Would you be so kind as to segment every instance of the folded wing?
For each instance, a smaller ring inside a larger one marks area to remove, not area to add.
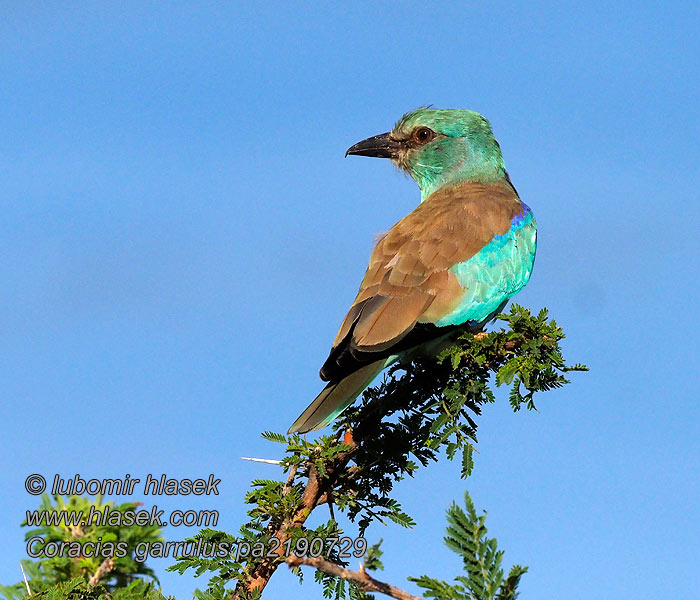
[[[327,381],[338,381],[366,365],[443,335],[462,323],[444,327],[434,325],[458,307],[466,292],[451,268],[475,255],[496,236],[508,233],[514,216],[522,213],[522,206],[513,187],[506,181],[495,184],[467,183],[439,190],[430,196],[410,214],[396,224],[377,242],[356,298],[339,330],[328,358],[321,370],[321,378]]]

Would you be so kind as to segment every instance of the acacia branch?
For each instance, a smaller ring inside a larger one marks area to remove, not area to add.
[[[277,568],[284,560],[284,549],[282,545],[289,537],[287,532],[291,529],[301,527],[315,508],[330,501],[333,489],[339,477],[343,476],[351,459],[357,450],[357,445],[352,437],[352,433],[348,430],[345,434],[342,443],[351,446],[349,450],[339,453],[332,466],[328,467],[328,474],[323,478],[312,463],[307,464],[308,469],[307,482],[302,497],[300,506],[292,516],[273,527],[270,533],[281,542],[276,551],[278,557],[272,558],[267,556],[253,567],[246,581],[240,581],[233,594],[232,599],[245,598],[252,592],[262,592]],[[284,495],[290,493],[297,470],[297,466],[292,466],[283,490]]]
[[[246,578],[239,581],[233,594],[231,600],[248,597],[251,592],[261,593],[280,564],[286,559],[283,544],[289,537],[289,530],[303,527],[308,517],[315,508],[324,504],[331,504],[334,490],[340,480],[347,480],[357,477],[364,469],[357,466],[350,467],[349,463],[359,450],[359,444],[353,439],[352,430],[347,429],[341,443],[351,446],[349,450],[339,453],[331,465],[327,465],[327,473],[325,477],[320,474],[312,462],[306,464],[306,484],[303,492],[300,506],[294,514],[280,522],[270,524],[269,533],[280,541],[275,557],[266,557],[252,566]],[[297,474],[293,466],[283,487],[283,496],[291,492],[294,479]],[[373,421],[380,422],[385,413],[385,406],[377,404]],[[512,351],[519,346],[521,342],[505,342],[503,350]],[[377,459],[363,466],[365,470],[379,463],[382,459]],[[382,518],[365,505],[366,510],[382,523]],[[363,426],[367,425],[368,419],[363,419]],[[498,357],[499,362],[503,362],[504,357]],[[490,368],[494,369],[494,364],[489,364]],[[373,590],[387,593],[381,590]]]
[[[286,561],[290,568],[302,565],[310,566],[330,575],[336,576],[355,584],[364,591],[369,592],[378,592],[399,600],[422,600],[395,586],[375,579],[369,575],[365,569],[360,565],[359,571],[353,571],[326,560],[321,557],[312,558],[308,557],[299,557],[292,554]]]
[[[581,365],[567,366],[558,345],[564,334],[555,321],[548,321],[545,310],[534,316],[527,310],[515,305],[504,319],[511,324],[508,330],[462,336],[438,358],[415,356],[411,362],[396,364],[380,384],[365,391],[359,402],[347,410],[337,427],[346,429],[345,439],[323,437],[317,446],[293,437],[286,440],[293,459],[289,462],[279,461],[290,466],[286,481],[272,483],[264,490],[252,492],[247,501],[258,506],[249,511],[252,520],[243,529],[244,536],[257,533],[264,540],[275,539],[278,543],[274,554],[248,557],[239,565],[198,565],[212,571],[218,566],[224,579],[237,579],[237,584],[229,599],[236,600],[260,595],[281,563],[313,566],[358,584],[364,589],[403,599],[415,598],[392,586],[375,580],[365,573],[347,570],[324,559],[288,558],[289,540],[305,533],[307,519],[313,510],[326,503],[331,511],[337,497],[351,521],[360,516],[359,527],[364,532],[368,525],[386,515],[399,522],[409,523],[411,519],[389,495],[395,483],[414,472],[420,466],[438,460],[438,449],[446,445],[451,459],[459,448],[463,451],[463,477],[470,469],[476,423],[471,415],[480,415],[482,406],[494,400],[490,376],[501,373],[495,385],[511,385],[510,401],[515,411],[522,405],[532,409],[532,394],[568,384],[564,373],[586,369]],[[334,443],[346,444],[343,448],[333,448]],[[283,436],[270,436],[283,443]],[[523,384],[528,394],[520,393]]]

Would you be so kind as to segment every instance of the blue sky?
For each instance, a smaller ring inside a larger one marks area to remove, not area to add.
[[[457,463],[433,466],[398,487],[398,496],[418,523],[414,530],[379,526],[369,531],[370,543],[385,538],[385,580],[416,592],[404,577],[426,573],[451,580],[460,563],[443,545],[444,510],[468,488],[506,554],[504,562],[530,565],[522,583],[522,598],[695,598],[699,587],[700,411],[696,397],[698,261],[698,18],[697,2],[578,5],[563,3],[358,3],[340,9],[321,3],[167,3],[85,3],[66,8],[16,2],[4,7],[0,27],[0,257],[0,359],[3,474],[0,480],[0,583],[17,582],[25,545],[19,524],[37,501],[23,490],[29,473],[115,477],[165,473],[173,477],[221,477],[218,497],[157,498],[159,509],[219,509],[221,528],[234,532],[244,519],[243,496],[252,477],[274,477],[275,467],[245,463],[239,456],[275,456],[279,449],[258,437],[261,430],[284,431],[322,386],[316,375],[365,269],[373,238],[415,207],[419,189],[384,161],[342,157],[352,143],[390,128],[402,113],[421,105],[479,110],[491,120],[513,181],[538,218],[539,248],[533,277],[517,301],[535,310],[545,305],[566,330],[566,358],[587,363],[592,372],[574,375],[572,386],[539,397],[539,413],[510,413],[504,390],[481,419],[475,473],[467,483],[459,480]],[[310,578],[302,589],[283,568],[272,580],[266,598],[322,597]],[[185,599],[206,581],[163,572],[169,561],[154,561],[165,592]],[[191,531],[170,527],[168,540],[183,539]]]

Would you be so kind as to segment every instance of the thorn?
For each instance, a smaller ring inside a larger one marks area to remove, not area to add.
[[[268,459],[261,458],[239,457],[243,460],[247,460],[250,461],[263,463],[280,465],[282,464],[280,460]]]
[[[24,570],[21,561],[20,562],[20,566],[25,584],[27,591],[28,595],[31,596],[31,592],[30,588],[25,571]]]

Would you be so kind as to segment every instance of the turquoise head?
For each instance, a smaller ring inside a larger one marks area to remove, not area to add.
[[[408,173],[419,185],[423,199],[439,188],[468,181],[491,182],[503,179],[506,175],[505,167],[499,145],[494,136],[489,122],[477,112],[466,110],[438,110],[426,108],[420,108],[402,116],[390,132],[369,138],[349,148],[346,154],[350,154],[390,158],[400,168]]]

